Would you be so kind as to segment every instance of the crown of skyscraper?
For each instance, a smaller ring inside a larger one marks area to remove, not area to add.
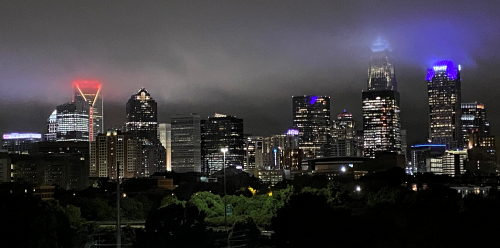
[[[387,50],[389,50],[389,46],[388,42],[384,39],[380,37],[379,37],[372,43],[371,48],[372,52],[379,52]]]
[[[427,81],[431,81],[434,76],[436,72],[441,72],[445,71],[447,76],[451,80],[453,80],[457,78],[457,73],[459,70],[460,66],[459,64],[459,69],[455,67],[452,61],[448,60],[444,60],[435,63],[432,68],[429,68],[427,74],[426,79]]]

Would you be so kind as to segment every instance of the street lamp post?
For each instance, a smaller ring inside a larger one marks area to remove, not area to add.
[[[228,148],[221,148],[221,152],[223,152],[223,173],[224,195],[224,207],[225,219],[224,217],[225,222],[225,226],[227,226],[227,215],[226,196],[227,195],[226,190],[226,175],[225,171],[226,163],[226,153],[228,150]]]

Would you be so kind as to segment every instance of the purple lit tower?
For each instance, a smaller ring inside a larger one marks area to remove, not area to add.
[[[463,149],[461,130],[461,90],[460,67],[455,67],[452,61],[439,61],[433,65],[433,67],[428,69],[426,80],[427,80],[430,122],[429,129],[429,138],[433,144],[445,144],[447,150]]]

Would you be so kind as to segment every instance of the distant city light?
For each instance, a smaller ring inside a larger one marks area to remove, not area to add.
[[[10,133],[8,134],[3,134],[3,139],[41,139],[42,137],[42,135],[37,133]]]
[[[318,97],[319,96],[311,96],[310,103],[312,105],[317,101]]]
[[[446,147],[446,145],[444,144],[421,144],[419,145],[415,145],[411,147]]]
[[[342,166],[341,169],[342,172],[346,172],[346,167],[344,166]]]
[[[356,186],[356,191],[359,192],[361,191],[361,187],[360,186]]]

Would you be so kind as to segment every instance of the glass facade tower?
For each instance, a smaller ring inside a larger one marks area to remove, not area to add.
[[[426,80],[427,80],[429,111],[430,120],[429,131],[429,138],[433,144],[445,144],[447,150],[463,149],[463,142],[461,118],[461,90],[460,67],[455,67],[452,61],[441,61],[436,63],[433,67],[428,69]]]
[[[371,46],[372,54],[368,71],[368,76],[367,91],[362,92],[363,112],[363,156],[375,158],[375,152],[396,152],[402,155],[401,140],[400,103],[400,97],[397,91],[397,85],[394,68],[390,55],[390,51],[388,43],[379,37]]]
[[[101,85],[98,81],[86,80],[74,80],[72,86],[73,84],[73,102],[77,103],[86,103],[86,107],[88,108],[89,120],[89,140],[93,142],[99,133],[104,133],[103,116],[103,103],[101,91]]]
[[[330,156],[330,96],[322,96],[306,95],[304,96],[292,96],[293,122],[293,127],[299,130],[299,148],[303,150],[305,159],[308,159],[326,157]]]

